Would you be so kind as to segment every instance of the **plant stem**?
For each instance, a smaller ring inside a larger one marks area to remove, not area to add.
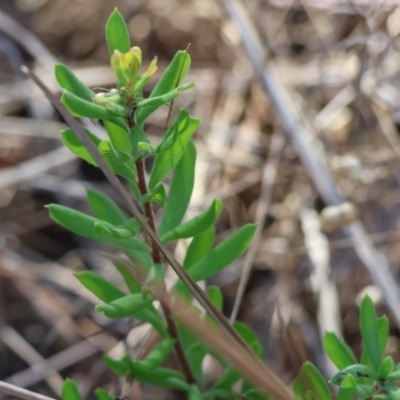
[[[163,296],[160,296],[160,303],[167,322],[167,326],[169,334],[175,341],[174,347],[183,372],[185,375],[188,383],[191,384],[196,382],[186,358],[186,357],[179,339],[177,328],[175,322],[172,318],[171,308],[168,302],[162,301]],[[144,161],[140,158],[136,160],[136,165],[138,180],[138,186],[141,193],[143,195],[147,194],[148,192],[144,171]],[[150,228],[156,233],[154,218],[151,202],[149,201],[144,204],[144,209]],[[160,264],[162,260],[161,254],[157,246],[152,241],[152,255],[154,263]],[[166,292],[166,288],[164,284],[163,291]]]

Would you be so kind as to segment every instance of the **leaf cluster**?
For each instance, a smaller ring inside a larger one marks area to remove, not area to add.
[[[400,388],[394,384],[400,379],[400,364],[395,366],[392,357],[384,357],[384,355],[389,333],[389,323],[387,317],[383,316],[378,318],[370,296],[365,296],[361,304],[360,313],[360,328],[364,346],[360,360],[358,362],[350,347],[333,332],[326,332],[324,339],[324,348],[331,361],[340,370],[329,382],[339,387],[339,391],[336,400],[350,400],[354,398],[361,400],[371,399],[382,400],[400,400]],[[311,362],[306,362],[294,384],[295,397],[301,400],[333,400],[328,385],[321,373]]]

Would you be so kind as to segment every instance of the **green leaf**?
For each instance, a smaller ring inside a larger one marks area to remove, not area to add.
[[[257,224],[247,224],[242,227],[233,234],[218,245],[188,269],[188,272],[192,278],[196,281],[204,280],[214,275],[233,262],[246,250],[252,239],[257,228]]]
[[[80,98],[89,102],[92,102],[93,93],[84,83],[79,80],[76,76],[66,65],[62,64],[55,64],[55,75],[57,80],[59,84],[62,88],[67,90],[75,95]]]
[[[74,116],[79,117],[84,117],[92,119],[110,119],[115,118],[116,114],[110,110],[104,107],[83,99],[68,91],[69,90],[64,90],[63,94],[61,98],[61,102]]]
[[[69,230],[81,236],[104,243],[104,244],[128,250],[137,250],[149,253],[149,247],[141,240],[135,237],[132,237],[124,239],[116,239],[108,237],[102,238],[97,235],[95,231],[95,223],[103,221],[70,208],[55,204],[51,204],[47,206],[50,212],[50,216],[55,222]],[[106,224],[108,223],[104,222],[102,223]]]
[[[242,395],[243,398],[247,400],[266,400],[271,398],[264,392],[260,389],[256,388],[252,388],[250,389],[245,391]]]
[[[185,352],[190,368],[192,371],[198,382],[202,382],[202,362],[207,353],[207,350],[204,344],[195,337],[195,340],[192,341],[193,344],[189,346],[185,346]]]
[[[150,201],[156,202],[160,207],[164,207],[165,203],[166,193],[165,188],[163,184],[159,184],[152,192],[142,196],[141,202],[144,204]]]
[[[188,396],[188,400],[202,400],[202,395],[197,385],[196,384],[192,384],[189,389]]]
[[[204,400],[216,400],[214,399],[230,400],[234,398],[232,392],[232,390],[220,389],[216,389],[214,390],[209,390],[209,391],[205,393],[204,392],[202,397],[203,399]]]
[[[389,383],[399,380],[400,380],[400,369],[394,369],[386,378],[386,382]]]
[[[123,278],[128,288],[132,294],[136,293],[140,293],[142,288],[141,285],[136,279],[129,268],[125,266],[122,262],[118,261],[114,261],[114,264],[117,269]]]
[[[110,302],[119,298],[126,296],[126,293],[125,293],[113,284],[101,276],[91,271],[83,271],[76,275],[81,284],[94,294],[101,300],[105,302]]]
[[[359,399],[364,400],[368,399],[376,392],[375,388],[372,385],[358,384],[356,386],[356,397]]]
[[[241,374],[237,371],[232,368],[233,367],[228,367],[224,372],[222,376],[213,384],[212,388],[213,390],[218,389],[225,389],[232,390],[233,385],[241,378]]]
[[[113,55],[114,51],[118,50],[122,53],[127,53],[130,49],[130,40],[128,30],[124,19],[117,9],[116,7],[108,19],[106,26],[106,37],[109,49],[111,55]]]
[[[400,388],[394,385],[384,385],[385,389],[386,389],[391,400],[400,400]]]
[[[189,145],[191,136],[193,135],[200,123],[200,119],[198,119],[188,116],[187,120],[184,121],[186,129],[182,133],[178,135],[176,140],[172,146],[167,150],[162,152],[156,156],[150,178],[149,183],[149,189],[153,190],[156,185],[177,165],[182,158],[188,157],[188,154],[195,158],[196,154],[195,150],[192,150]]]
[[[95,391],[95,392],[97,399],[98,400],[114,400],[115,396],[109,393],[105,390],[100,388],[97,388]]]
[[[243,323],[238,322],[234,322],[234,327],[236,330],[245,341],[254,351],[260,358],[260,359],[265,360],[265,356],[263,348],[256,334],[251,327]]]
[[[129,180],[133,185],[136,178],[136,171],[135,164],[130,160],[122,165],[116,158],[112,151],[110,143],[107,141],[103,141],[95,135],[89,131],[85,130],[86,133],[90,139],[99,149],[110,168],[118,175],[124,177]],[[72,129],[68,129],[61,132],[63,142],[71,151],[73,153],[89,163],[97,167],[97,164],[81,141]]]
[[[62,387],[62,400],[82,400],[81,396],[79,393],[76,383],[72,380],[67,378]]]
[[[104,124],[113,147],[115,151],[128,155],[128,159],[132,156],[133,150],[132,144],[129,135],[128,127],[122,127],[118,124],[105,120]],[[127,161],[127,159],[124,160]]]
[[[186,238],[193,237],[206,231],[209,227],[213,225],[217,217],[220,213],[222,209],[222,203],[217,199],[215,199],[208,209],[202,213],[197,216],[178,226],[172,230],[166,233],[161,239],[164,244],[166,244],[173,240],[177,240],[182,238]]]
[[[377,316],[371,299],[367,294],[362,301],[361,305],[360,314],[360,327],[363,340],[365,347],[371,361],[374,370],[378,372],[381,364],[382,353],[380,349],[378,324]]]
[[[393,371],[394,363],[392,357],[388,356],[382,361],[380,370],[379,374],[379,378],[382,379],[386,379],[391,372]]]
[[[389,323],[388,318],[384,315],[377,319],[378,326],[379,346],[381,353],[381,357],[382,357],[385,351],[389,334]]]
[[[95,231],[98,236],[104,238],[124,239],[132,237],[136,235],[140,231],[141,227],[139,223],[135,218],[131,218],[123,223],[122,225],[118,227],[110,226],[110,224],[105,222],[95,222]]]
[[[184,375],[179,372],[172,369],[162,368],[153,369],[149,370],[143,367],[137,362],[132,362],[130,365],[130,370],[133,375],[137,381],[145,383],[152,384],[156,386],[161,386],[175,389],[179,389],[187,391],[189,390],[189,386],[185,379]]]
[[[117,375],[122,376],[126,376],[129,370],[129,367],[126,362],[125,358],[120,359],[116,359],[111,357],[106,354],[105,353],[102,357],[104,363],[108,369],[109,369]]]
[[[201,234],[195,236],[192,240],[186,252],[186,255],[183,264],[184,268],[187,270],[208,253],[212,248],[214,243],[215,233],[215,227],[211,225],[206,231]]]
[[[61,132],[62,138],[63,143],[68,147],[70,151],[89,163],[95,166],[97,166],[96,162],[78,137],[72,129],[68,129]],[[97,148],[102,140],[86,129],[85,132],[89,138],[93,143]]]
[[[139,148],[139,144],[142,143],[148,143],[151,147],[151,144],[145,132],[142,127],[136,125],[130,128],[130,137],[132,145],[134,157],[138,157],[142,156],[141,149]]]
[[[161,224],[159,230],[159,234],[161,237],[167,232],[178,226],[182,220],[189,204],[193,188],[196,157],[196,150],[193,143],[190,142],[184,154],[175,169],[170,187],[169,194],[165,206]],[[158,156],[168,153],[166,151]]]
[[[103,193],[99,191],[95,190],[91,188],[86,188],[87,196],[89,203],[94,214],[98,219],[105,221],[113,225],[117,226],[123,224],[127,219],[126,217],[117,204],[110,198]]]
[[[303,366],[302,369],[308,377],[311,383],[312,389],[315,395],[318,400],[332,400],[332,397],[325,379],[321,373],[311,362],[307,361]]]
[[[141,294],[130,294],[115,300],[109,303],[101,305],[97,305],[96,308],[97,311],[102,312],[109,318],[123,318],[131,316],[135,316],[135,314],[151,304],[155,300],[149,297],[147,299],[143,299]]]
[[[174,100],[178,95],[184,91],[189,89],[195,87],[195,82],[190,82],[176,88],[162,95],[158,96],[150,97],[137,103],[138,110],[136,114],[136,122],[140,127],[145,120],[142,113],[140,113],[140,109],[148,109],[152,112],[145,114],[146,119],[150,114],[154,112],[163,105],[164,105]]]
[[[163,341],[143,360],[138,362],[141,367],[148,370],[155,369],[159,367],[166,361],[168,357],[171,353],[174,347],[174,340],[170,338]]]
[[[337,400],[352,400],[354,394],[356,389],[356,383],[352,375],[348,374],[343,381],[338,394]]]
[[[324,338],[323,345],[326,352],[329,357],[334,364],[341,370],[352,364],[357,364],[357,361],[350,347],[348,346],[340,339],[337,336],[334,332],[326,332]]]
[[[337,385],[341,385],[345,377],[350,373],[355,379],[361,378],[365,378],[378,381],[379,377],[378,373],[371,368],[365,365],[359,364],[355,364],[357,365],[352,365],[345,368],[339,372],[331,379],[330,383]]]
[[[190,64],[190,58],[189,54],[185,51],[178,51],[169,65],[165,70],[149,97],[150,98],[157,97],[165,94],[173,90],[178,86],[185,76],[189,68]],[[137,113],[137,121],[145,121],[148,116],[154,111],[151,107],[146,107],[138,110]]]
[[[223,296],[220,288],[216,286],[209,286],[207,289],[207,293],[209,298],[212,302],[218,309],[220,311],[222,311],[223,303]]]

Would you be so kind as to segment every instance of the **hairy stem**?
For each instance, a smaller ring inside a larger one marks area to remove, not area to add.
[[[161,300],[160,303],[167,322],[167,326],[169,334],[175,341],[175,350],[183,372],[185,375],[189,384],[195,383],[195,379],[190,368],[180,342],[176,325],[174,319],[173,321],[170,305],[166,302]],[[144,170],[144,161],[140,158],[136,160],[136,166],[138,178],[138,186],[142,196],[148,193]],[[154,232],[156,232],[153,212],[151,202],[145,202],[144,209],[149,225]],[[162,259],[161,254],[157,246],[152,241],[152,255],[154,263],[161,263]],[[166,292],[166,288],[164,285],[163,291]]]

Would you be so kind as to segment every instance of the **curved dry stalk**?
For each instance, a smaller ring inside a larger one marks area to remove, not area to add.
[[[0,392],[22,399],[29,400],[54,400],[56,399],[52,398],[24,389],[18,387],[11,384],[5,383],[7,382],[0,381]]]

